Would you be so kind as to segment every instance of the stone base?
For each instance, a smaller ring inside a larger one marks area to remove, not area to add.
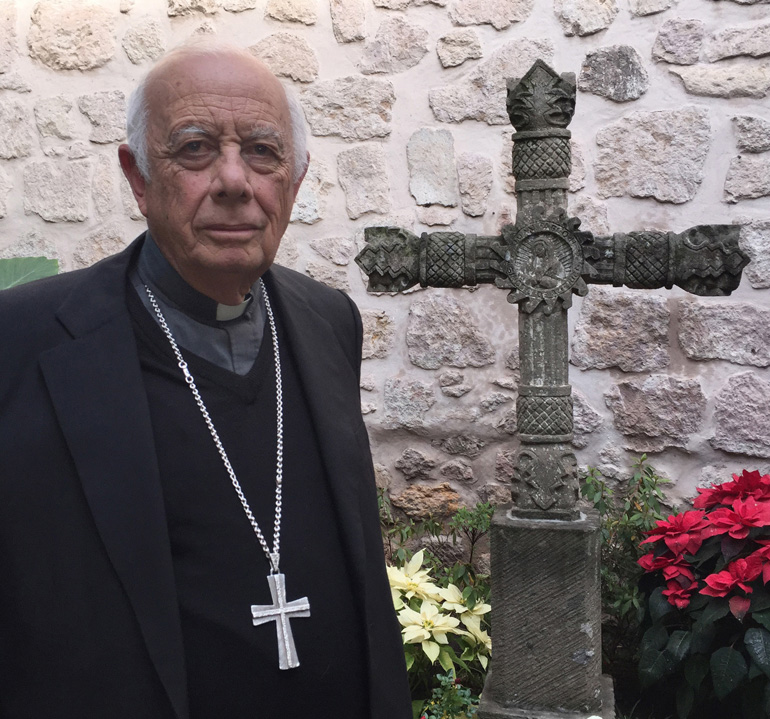
[[[602,710],[601,661],[600,528],[599,514],[592,510],[583,513],[578,520],[538,519],[520,515],[507,506],[498,508],[493,517],[490,534],[492,589],[492,670],[487,677],[484,688],[485,707],[500,706],[502,713],[478,716],[498,717],[547,718],[552,716],[585,717],[599,715]]]
[[[615,719],[614,702],[614,691],[612,678],[606,674],[601,677],[602,711],[592,714],[569,712],[565,713],[553,711],[529,710],[512,707],[504,707],[482,694],[480,705],[477,714],[477,719],[590,719],[590,717],[601,717],[601,719]]]

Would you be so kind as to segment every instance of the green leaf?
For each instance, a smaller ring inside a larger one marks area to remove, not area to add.
[[[448,672],[450,671],[454,671],[454,665],[452,659],[449,654],[444,648],[439,652],[438,660],[443,669]]]
[[[753,628],[747,630],[744,637],[744,644],[750,656],[766,675],[770,676],[770,632],[763,628]]]
[[[753,619],[767,629],[770,629],[770,610],[762,610],[764,611],[753,612],[751,616]]]
[[[679,686],[676,695],[677,716],[681,719],[687,719],[689,716],[693,706],[695,694],[693,688],[685,684]]]
[[[650,649],[661,650],[666,646],[669,641],[669,636],[665,627],[660,624],[655,624],[645,631],[641,641],[641,650]]]
[[[713,653],[710,660],[710,665],[714,690],[718,699],[722,700],[736,688],[740,685],[747,675],[748,669],[745,659],[738,651],[730,647],[722,647]]]
[[[656,622],[663,617],[670,613],[674,608],[662,594],[663,587],[657,587],[651,594],[649,600],[649,606],[650,614],[654,622]]]
[[[708,623],[713,622],[727,615],[730,611],[729,602],[726,598],[714,597],[709,602],[699,617],[697,622]]]
[[[691,642],[691,634],[689,631],[677,630],[672,633],[665,650],[668,652],[679,661],[683,660],[689,650]]]
[[[707,623],[700,620],[692,625],[692,634],[690,650],[692,654],[709,654],[710,652],[712,643],[716,635],[716,626],[712,623]]]
[[[58,274],[58,260],[42,257],[23,257],[21,258],[0,259],[0,290],[7,289],[23,284],[30,281]]]
[[[412,715],[413,719],[419,719],[423,711],[423,708],[426,702],[423,700],[412,700]]]
[[[405,656],[405,658],[407,671],[409,671],[414,663],[415,659],[414,655],[410,653]]]
[[[751,595],[751,610],[752,614],[770,609],[770,592],[761,587],[757,587]]]
[[[709,662],[706,656],[700,654],[689,656],[684,664],[684,675],[687,682],[695,691],[699,688],[703,680],[709,674]]]
[[[721,550],[724,560],[728,562],[741,553],[746,543],[746,539],[735,539],[726,534],[722,536],[721,545]]]
[[[765,677],[764,673],[754,661],[752,661],[749,666],[748,678],[750,681],[759,677]]]
[[[676,662],[671,655],[664,651],[662,652],[652,648],[641,651],[639,662],[639,676],[643,687],[648,687],[656,683],[669,674],[673,672],[676,667]]]

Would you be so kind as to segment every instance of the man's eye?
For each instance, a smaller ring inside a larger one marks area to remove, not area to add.
[[[191,141],[184,144],[182,149],[184,153],[191,154],[195,154],[200,152],[203,148],[203,141]]]
[[[255,155],[261,157],[270,157],[276,154],[274,152],[268,145],[258,143],[253,145],[251,151]]]

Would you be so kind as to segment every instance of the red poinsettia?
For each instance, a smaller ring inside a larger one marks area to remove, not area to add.
[[[709,488],[698,488],[699,495],[692,505],[697,509],[706,509],[720,505],[729,505],[736,499],[744,499],[751,497],[759,501],[770,501],[770,475],[761,476],[759,472],[743,470],[741,475],[733,474],[733,481],[717,485],[713,485]]]
[[[682,580],[673,580],[667,581],[666,586],[662,593],[670,603],[680,609],[686,608],[689,604],[692,595],[697,588],[697,582],[686,579]]]
[[[749,594],[754,590],[748,583],[757,579],[762,571],[763,560],[759,557],[753,558],[748,557],[744,559],[737,559],[730,563],[723,571],[707,576],[704,580],[707,586],[700,590],[701,594],[718,597],[724,597],[737,587]]]
[[[668,551],[661,555],[656,557],[653,552],[646,554],[638,560],[638,564],[648,572],[662,569],[665,580],[672,580],[682,576],[690,580],[694,580],[694,574],[690,566],[684,559],[683,555],[676,555]]]
[[[680,555],[684,553],[695,554],[703,542],[702,531],[707,525],[704,511],[689,511],[678,515],[670,515],[667,520],[661,520],[657,522],[657,526],[647,532],[650,536],[639,544],[645,544],[663,539],[668,549],[676,555]]]
[[[732,508],[725,507],[716,509],[708,515],[709,526],[703,530],[703,538],[726,533],[734,539],[745,539],[752,527],[761,527],[770,524],[770,502],[758,502],[752,495],[744,500],[737,499],[733,501]]]

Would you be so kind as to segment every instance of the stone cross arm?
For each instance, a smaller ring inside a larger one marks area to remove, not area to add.
[[[423,287],[460,287],[488,283],[519,290],[532,283],[560,285],[565,279],[566,263],[561,255],[579,247],[582,254],[582,278],[584,282],[644,289],[678,286],[695,295],[729,295],[739,284],[742,270],[749,260],[738,246],[739,225],[700,225],[682,232],[644,231],[594,237],[577,229],[579,222],[573,219],[563,221],[563,231],[540,232],[541,240],[558,235],[575,237],[573,242],[547,242],[540,263],[530,246],[537,241],[528,236],[523,243],[515,241],[520,234],[513,225],[506,226],[499,237],[449,232],[424,233],[418,236],[406,230],[390,227],[370,227],[365,230],[366,245],[355,260],[369,277],[368,289],[372,292],[399,292],[418,284]]]

